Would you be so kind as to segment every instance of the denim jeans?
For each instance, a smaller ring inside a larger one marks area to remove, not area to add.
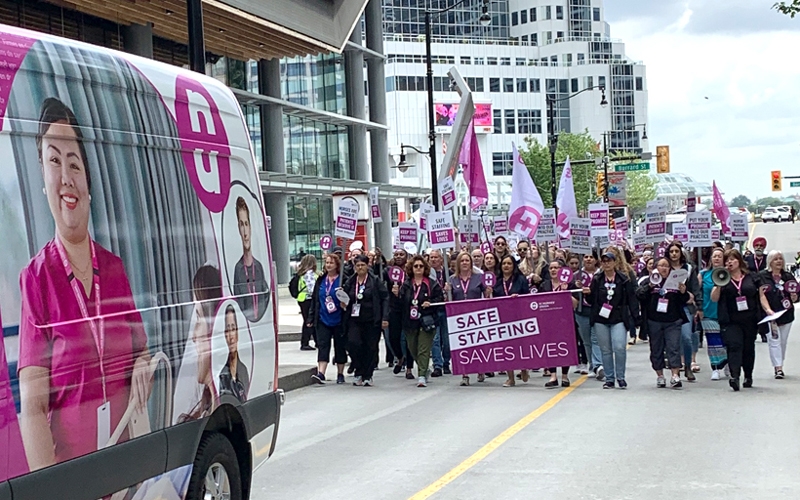
[[[450,366],[451,356],[446,314],[443,307],[436,317],[437,325],[431,353],[434,368],[442,368]]]
[[[597,338],[594,329],[590,325],[590,318],[587,316],[583,316],[576,314],[575,317],[579,329],[579,333],[583,341],[587,357],[590,361],[590,371],[602,365],[602,354],[599,346],[597,342]]]
[[[693,353],[696,353],[699,347],[699,333],[693,331],[693,324],[692,317],[687,306],[684,310],[687,317],[691,320],[681,326],[681,347],[685,365],[690,368],[691,365]]]
[[[595,323],[594,328],[602,354],[603,364],[607,382],[613,382],[619,380],[625,380],[627,337],[627,330],[623,322],[610,325],[599,323]]]

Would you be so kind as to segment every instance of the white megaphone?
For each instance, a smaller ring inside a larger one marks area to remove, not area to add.
[[[659,271],[654,269],[651,273],[650,276],[650,283],[653,285],[659,285],[661,282],[661,276],[659,272]]]

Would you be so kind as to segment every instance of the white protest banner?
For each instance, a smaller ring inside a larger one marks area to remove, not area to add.
[[[368,195],[370,206],[370,211],[373,222],[381,224],[382,220],[379,203],[379,187],[373,187],[369,189]]]
[[[730,216],[731,237],[731,241],[736,242],[745,242],[749,240],[749,229],[747,215],[735,213]]]
[[[493,219],[493,227],[494,225],[493,234],[496,236],[505,235],[508,231],[508,218],[505,216],[495,216]]]
[[[608,175],[608,200],[610,206],[625,206],[627,197],[627,181],[625,172],[610,172]]]
[[[403,249],[403,243],[400,242],[399,235],[399,227],[393,227],[392,232],[393,250],[398,250]]]
[[[356,200],[349,198],[343,198],[338,205],[338,211],[335,224],[335,236],[350,240],[355,239],[356,232],[358,221],[359,206]]]
[[[696,204],[697,200],[694,191],[689,191],[687,196],[686,209],[687,213],[696,212]]]
[[[695,247],[710,247],[713,241],[711,232],[712,226],[712,213],[705,209],[704,211],[687,213],[686,221],[688,228],[688,245]]]
[[[438,249],[446,249],[455,247],[455,234],[451,211],[448,210],[440,212],[433,212],[428,215],[428,237],[431,248]]]
[[[609,205],[606,203],[597,203],[595,204],[589,204],[588,208],[591,222],[591,235],[596,238],[599,237],[607,238],[609,229]]]
[[[645,232],[648,243],[656,244],[662,242],[666,235],[666,204],[661,201],[647,202],[645,217]]]
[[[615,229],[620,230],[624,232],[627,232],[629,228],[629,223],[627,218],[625,217],[618,217],[620,218],[616,218],[612,219],[614,220]]]
[[[453,179],[449,176],[448,176],[443,180],[439,183],[440,198],[442,201],[442,210],[448,210],[455,205],[456,201],[456,196],[455,187]]]
[[[555,209],[545,209],[542,215],[536,234],[535,239],[539,242],[547,241],[552,242],[557,241],[556,220]]]
[[[610,239],[608,233],[604,236],[591,237],[591,241],[593,246],[599,248],[603,250],[611,245]]]
[[[589,254],[592,252],[592,248],[590,239],[591,235],[591,220],[587,218],[572,218],[570,221],[570,235],[569,248],[573,253],[582,254]]]
[[[688,224],[673,224],[673,239],[680,242],[685,245],[687,245],[689,240],[689,229]]]
[[[642,253],[644,250],[647,243],[647,237],[645,233],[638,233],[633,235],[633,240],[634,248],[636,253]]]
[[[418,240],[418,226],[413,222],[400,222],[399,225],[399,240],[401,243],[410,242],[416,243]]]
[[[479,232],[480,224],[478,220],[461,219],[458,223],[459,241],[463,244],[480,244],[480,239]]]
[[[718,227],[713,227],[711,231],[712,239],[714,241],[720,241],[721,239],[721,229]]]
[[[424,203],[420,203],[419,214],[420,212],[419,223],[419,228],[423,231],[427,231],[427,221],[426,219],[428,214],[434,212],[435,208],[432,204],[427,203],[423,202]]]

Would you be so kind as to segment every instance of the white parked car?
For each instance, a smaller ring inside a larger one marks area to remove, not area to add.
[[[791,221],[791,212],[784,207],[767,207],[762,214],[761,218],[763,222],[776,222]]]

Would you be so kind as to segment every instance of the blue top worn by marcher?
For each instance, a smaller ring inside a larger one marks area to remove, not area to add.
[[[340,325],[342,321],[342,310],[340,302],[335,293],[335,290],[340,287],[340,277],[337,277],[331,285],[327,276],[323,276],[321,286],[319,286],[317,292],[319,300],[319,318],[321,322],[327,326],[332,327]],[[329,295],[336,308],[335,312],[329,313],[326,305]]]

